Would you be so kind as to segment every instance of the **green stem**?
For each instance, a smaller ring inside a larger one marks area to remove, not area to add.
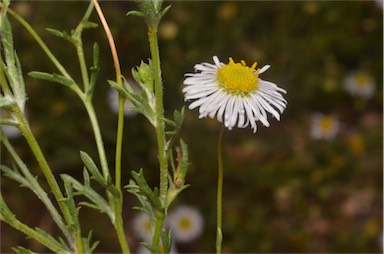
[[[159,197],[162,204],[165,210],[161,211],[156,211],[162,215],[157,217],[155,229],[153,238],[152,245],[158,247],[161,232],[167,207],[168,177],[168,170],[167,155],[165,146],[166,140],[165,141],[164,124],[164,117],[163,94],[163,88],[161,76],[160,60],[158,43],[157,34],[157,24],[148,27],[148,32],[151,55],[152,59],[154,80],[155,86],[156,108],[156,132],[158,147],[158,152],[160,168],[160,184]]]
[[[217,195],[217,225],[216,246],[216,252],[217,254],[221,253],[222,241],[222,203],[223,181],[223,169],[222,148],[222,144],[224,129],[222,126],[219,134],[217,147],[218,155],[218,174]]]
[[[87,91],[89,86],[89,81],[87,65],[86,65],[83,47],[81,36],[79,33],[78,38],[78,39],[75,46],[76,48],[77,53],[80,66],[81,73],[83,82],[84,90],[85,91]]]
[[[19,108],[16,106],[14,111],[17,119],[19,123],[19,129],[23,134],[33,153],[44,175],[51,190],[55,197],[56,201],[57,201],[67,223],[70,225],[72,221],[71,215],[69,210],[67,206],[62,202],[64,198],[59,186],[53,174],[51,169],[48,164],[33,134],[25,117]]]
[[[152,60],[154,77],[155,88],[156,106],[156,131],[158,147],[159,158],[160,168],[160,190],[159,192],[160,200],[165,207],[166,202],[168,183],[168,169],[167,156],[165,146],[164,121],[163,91],[163,88],[161,76],[160,61],[158,44],[157,33],[157,25],[153,25],[155,26],[150,27],[148,32],[150,48]]]
[[[16,152],[13,147],[5,136],[2,136],[1,139],[3,144],[10,154],[25,177],[30,185],[31,190],[33,191],[44,204],[47,208],[51,215],[53,219],[56,223],[65,236],[69,243],[72,243],[72,239],[70,233],[64,223],[61,216],[48,197],[47,193],[43,190],[39,184],[36,179],[31,173],[22,160]]]
[[[36,240],[48,248],[52,251],[56,253],[72,253],[66,249],[55,241],[53,241],[42,234],[24,224],[18,220],[16,218],[11,212],[5,202],[1,194],[0,195],[0,205],[1,215],[0,219],[4,221],[17,230],[22,232],[32,238]]]
[[[91,102],[88,98],[84,98],[82,97],[83,102],[89,116],[93,130],[99,155],[103,174],[105,179],[107,179],[110,177],[108,165],[105,150],[103,141],[100,129],[96,115],[94,108]]]
[[[89,86],[88,70],[85,59],[83,45],[81,36],[84,27],[83,26],[83,22],[87,21],[89,18],[93,10],[94,6],[92,2],[90,2],[88,8],[83,17],[81,21],[75,30],[75,34],[74,36],[76,40],[75,46],[76,48],[77,53],[80,66],[83,83],[84,87],[84,91],[87,91]]]
[[[120,194],[120,198],[115,197],[114,201],[115,201],[114,205],[115,209],[115,218],[114,225],[118,238],[122,252],[123,253],[130,253],[129,247],[127,242],[125,232],[124,225],[122,217],[122,197]]]
[[[69,75],[65,69],[56,58],[33,28],[20,16],[16,13],[10,9],[8,9],[8,13],[9,13],[24,26],[33,37],[50,59],[52,62],[60,72],[60,73],[66,77],[71,79],[70,75]]]
[[[159,211],[156,211],[156,222],[155,226],[154,235],[152,242],[152,246],[157,248],[159,244],[161,234],[162,230],[163,224],[165,217],[164,213]]]

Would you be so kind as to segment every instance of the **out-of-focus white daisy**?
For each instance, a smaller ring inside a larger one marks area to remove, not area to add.
[[[375,90],[375,82],[373,78],[369,73],[362,71],[358,71],[351,73],[345,77],[344,82],[344,87],[348,93],[352,94],[351,95],[367,99],[371,98],[374,94]]]
[[[197,209],[187,206],[179,206],[172,212],[170,214],[168,218],[169,219],[167,223],[169,224],[174,240],[180,242],[188,242],[193,240],[198,237],[202,233],[204,225],[203,219],[201,215]]]
[[[111,110],[116,114],[118,113],[118,93],[115,89],[111,88],[110,88],[108,92],[107,98],[107,102]],[[135,107],[134,106],[128,99],[125,100],[124,109],[124,115],[132,117],[137,115],[137,112],[130,110]],[[129,79],[129,83],[133,85],[132,86],[133,90],[137,93],[141,93],[141,89],[139,86],[135,81]]]
[[[20,137],[22,135],[20,131],[17,127],[9,125],[1,124],[0,123],[1,127],[2,132],[3,130],[4,135],[8,137],[10,139],[12,139]],[[8,112],[2,109],[0,114],[0,118],[3,119],[10,119],[11,117]]]
[[[311,125],[310,130],[311,137],[315,139],[325,139],[329,140],[335,137],[335,136],[338,132],[340,127],[338,119],[335,116],[331,115],[326,115],[319,113],[315,113],[312,117]]]
[[[145,212],[139,212],[134,218],[132,222],[133,229],[134,233],[138,239],[143,240],[148,242],[152,239],[154,230],[153,229],[150,220],[148,216]]]
[[[256,69],[256,62],[249,68],[243,59],[240,63],[235,63],[232,58],[229,58],[229,63],[225,64],[219,61],[218,56],[213,57],[214,64],[206,63],[198,64],[194,66],[196,73],[192,74],[186,74],[187,78],[183,81],[186,86],[183,90],[185,94],[185,100],[196,100],[189,105],[189,109],[193,109],[199,107],[199,119],[208,116],[212,118],[217,117],[218,121],[223,122],[230,131],[236,124],[238,128],[246,128],[249,124],[255,133],[257,129],[256,121],[260,121],[266,128],[270,125],[267,119],[267,111],[271,114],[278,120],[280,120],[280,115],[286,107],[287,102],[280,93],[287,93],[284,89],[279,88],[276,84],[260,79],[259,75],[267,70],[271,66],[267,65]]]
[[[384,1],[382,0],[375,0],[376,5],[380,8],[383,9],[383,3]]]

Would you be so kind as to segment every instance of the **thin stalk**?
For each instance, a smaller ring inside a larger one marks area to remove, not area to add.
[[[217,225],[216,246],[216,252],[217,254],[221,253],[222,241],[222,203],[223,181],[223,169],[222,148],[222,144],[224,129],[222,126],[219,134],[217,147],[218,155],[218,174],[217,195]]]
[[[119,94],[118,105],[118,122],[116,143],[115,166],[115,186],[121,193],[121,169],[122,147],[123,140],[124,118],[124,108],[125,98]],[[122,77],[120,65],[118,55],[113,37],[113,36],[99,4],[97,0],[92,0],[94,5],[102,24],[106,34],[109,44],[114,64],[115,71],[116,77],[116,81],[118,85],[122,86]],[[123,253],[130,253],[129,247],[126,239],[122,216],[122,195],[118,196],[119,197],[114,196],[114,206],[115,218],[114,225],[119,241],[121,248]]]
[[[82,97],[84,105],[86,109],[89,116],[92,127],[94,134],[98,151],[103,174],[105,179],[107,179],[110,177],[108,165],[106,157],[106,154],[102,137],[99,125],[94,108],[90,100],[87,100],[87,98]]]
[[[0,195],[0,207],[1,213],[0,219],[4,221],[17,230],[27,235],[31,238],[34,239],[42,244],[48,248],[52,251],[56,253],[72,253],[66,249],[55,241],[53,241],[35,230],[34,230],[18,220],[12,213],[9,209],[4,200],[1,194]]]
[[[83,82],[84,90],[85,91],[87,91],[89,86],[89,81],[87,65],[86,65],[83,47],[81,36],[80,34],[78,40],[75,45],[77,53],[80,66],[81,73]]]
[[[76,31],[76,38],[77,40],[75,45],[77,53],[81,71],[82,79],[83,79],[84,91],[87,91],[89,86],[88,69],[86,64],[81,36],[83,29],[83,22],[88,20],[91,14],[92,14],[93,8],[94,6],[92,2],[90,2],[88,8],[83,17],[82,20],[77,27],[75,31]]]
[[[124,97],[119,94],[119,102],[118,107],[119,105],[118,118],[118,126],[117,133],[115,165],[115,186],[119,189],[121,189],[121,165],[122,143],[123,138],[124,116],[124,101],[125,101]],[[122,86],[122,77],[120,65],[117,51],[113,37],[108,24],[100,7],[97,0],[93,0],[94,5],[97,12],[101,21],[107,37],[109,43],[114,64],[115,71],[116,77],[116,81],[118,85]]]
[[[33,134],[25,117],[19,108],[16,106],[14,111],[18,120],[19,124],[19,129],[23,134],[33,153],[38,163],[57,202],[63,214],[66,221],[69,226],[72,222],[72,218],[67,206],[63,203],[64,197],[56,180],[49,165],[44,156]]]
[[[47,193],[43,190],[39,184],[36,179],[31,173],[22,160],[16,152],[13,147],[5,136],[2,136],[1,139],[5,147],[8,151],[30,185],[31,190],[33,191],[44,204],[47,208],[51,215],[53,219],[56,223],[65,236],[69,243],[72,243],[72,238],[68,229],[65,225],[61,216],[48,197]]]
[[[157,33],[157,25],[149,28],[148,34],[151,54],[153,66],[154,80],[155,86],[156,108],[156,131],[158,147],[159,158],[160,168],[160,189],[159,193],[160,199],[164,207],[166,204],[167,193],[168,185],[168,169],[167,156],[165,147],[164,120],[163,91],[162,79],[161,76],[160,61],[158,44]]]
[[[160,60],[158,43],[157,34],[157,24],[148,27],[148,33],[151,55],[153,67],[153,71],[155,87],[156,107],[156,132],[158,148],[158,152],[160,168],[160,184],[159,197],[161,202],[165,209],[164,211],[158,211],[162,215],[157,217],[152,244],[154,246],[158,246],[158,245],[166,211],[166,207],[168,187],[168,165],[165,144],[166,143],[164,129],[164,117],[163,94],[163,88],[161,76]]]
[[[158,247],[162,230],[163,225],[165,217],[165,214],[162,212],[156,212],[156,222],[155,226],[154,235],[152,242],[152,246],[157,247]]]
[[[52,62],[60,72],[60,73],[66,77],[71,79],[71,77],[49,49],[40,37],[32,27],[20,16],[16,13],[10,9],[8,9],[8,13],[12,15],[15,19],[19,21],[19,23],[23,25],[27,30],[34,38]]]

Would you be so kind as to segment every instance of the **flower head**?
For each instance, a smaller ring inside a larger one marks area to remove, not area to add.
[[[186,86],[183,90],[185,94],[185,100],[196,100],[189,105],[190,110],[199,107],[199,119],[208,116],[212,118],[217,117],[218,121],[223,122],[230,131],[236,124],[238,128],[246,128],[249,124],[255,133],[257,129],[256,121],[260,121],[264,126],[268,127],[267,112],[271,114],[278,120],[280,120],[280,115],[286,107],[287,102],[280,93],[287,93],[284,89],[279,88],[276,84],[260,79],[259,75],[267,70],[271,66],[267,65],[261,68],[256,68],[256,62],[249,68],[243,60],[239,63],[234,62],[233,58],[229,58],[229,64],[224,64],[219,61],[218,57],[213,56],[214,64],[207,63],[197,64],[194,68],[197,73],[191,74],[186,74],[187,78],[183,81]]]
[[[107,95],[107,102],[110,108],[113,112],[113,113],[117,114],[119,109],[118,106],[118,100],[119,96],[118,91],[112,88],[110,88]],[[135,107],[134,106],[133,103],[128,100],[125,100],[124,107],[124,115],[126,116],[130,116],[132,117],[137,115],[137,112],[131,110]],[[129,83],[133,83],[135,85],[132,85],[134,91],[136,92],[140,92],[141,90],[139,86],[133,81]]]
[[[375,83],[373,77],[369,74],[365,72],[361,71],[357,71],[352,73],[345,77],[344,82],[344,87],[347,92],[354,96],[359,97],[366,99],[368,99],[372,97],[375,91]]]
[[[201,234],[203,230],[203,223],[204,225],[203,219],[201,215],[197,209],[187,206],[178,206],[169,216],[169,220],[168,222],[174,237],[175,241],[183,242],[187,242],[193,240]]]
[[[317,113],[312,116],[312,119],[310,133],[313,139],[325,139],[329,140],[333,138],[338,133],[339,129],[339,121],[334,116],[330,115],[325,115],[318,113]]]
[[[140,240],[150,241],[153,235],[153,230],[150,219],[149,219],[148,215],[144,212],[139,212],[134,218],[132,223],[134,232],[137,238],[142,239]]]

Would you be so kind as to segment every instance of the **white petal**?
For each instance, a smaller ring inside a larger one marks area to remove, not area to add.
[[[263,73],[264,72],[270,68],[270,65],[266,65],[264,66],[260,69],[259,74]]]
[[[207,97],[203,98],[202,98],[198,100],[197,100],[190,104],[188,108],[191,109],[193,109],[199,106],[204,103],[207,99]]]

